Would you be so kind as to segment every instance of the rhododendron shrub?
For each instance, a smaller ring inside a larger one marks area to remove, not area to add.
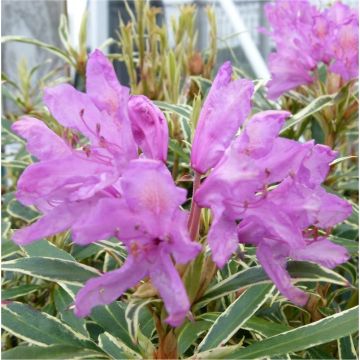
[[[357,192],[349,183],[357,169],[352,148],[333,125],[331,136],[322,141],[309,135],[313,120],[323,116],[334,125],[346,120],[347,129],[353,129],[352,118],[356,73],[351,45],[357,18],[354,12],[339,2],[321,11],[307,2],[280,1],[266,5],[266,13],[272,26],[277,51],[270,60],[271,79],[267,86],[270,97],[275,98],[292,89],[299,91],[297,97],[289,92],[280,102],[259,102],[266,92],[262,82],[237,77],[235,68],[229,60],[221,64],[211,83],[199,77],[190,89],[199,91],[193,99],[185,80],[182,101],[157,101],[139,93],[144,83],[129,88],[119,83],[111,60],[98,49],[90,53],[84,66],[85,86],[81,91],[68,83],[45,87],[42,111],[28,113],[4,124],[9,137],[24,145],[19,152],[27,156],[8,162],[19,167],[13,193],[4,195],[13,231],[4,232],[13,242],[5,242],[5,286],[3,308],[5,334],[26,342],[6,347],[5,358],[163,358],[221,359],[263,358],[296,354],[298,358],[344,358],[354,350],[353,337],[358,325],[356,316]],[[313,94],[318,62],[324,63],[328,72],[343,78],[333,93]],[[291,103],[296,98],[309,103]],[[320,128],[329,131],[321,121]]]

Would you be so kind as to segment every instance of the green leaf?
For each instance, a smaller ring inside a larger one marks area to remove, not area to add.
[[[3,36],[1,40],[3,42],[8,42],[13,41],[18,42],[35,45],[48,51],[54,54],[62,59],[69,64],[74,66],[73,62],[72,61],[66,53],[60,49],[52,45],[39,41],[35,39],[28,38],[21,36],[15,36],[11,35],[9,36]]]
[[[89,336],[86,328],[86,324],[85,320],[76,316],[73,311],[70,307],[73,303],[73,299],[65,290],[61,288],[57,288],[54,293],[54,299],[55,305],[57,310],[60,315],[61,320],[70,326],[74,331],[78,332],[88,338]]]
[[[246,322],[242,327],[242,328],[250,331],[254,331],[264,337],[268,337],[276,335],[280,333],[285,332],[291,330],[291,327],[288,326],[283,324],[276,323],[272,321],[269,321],[259,317],[254,316],[249,319]]]
[[[100,275],[98,271],[88,266],[72,261],[51,258],[39,257],[32,257],[30,258],[21,258],[11,261],[3,262],[2,267],[2,271],[10,271],[17,272],[33,276],[34,277],[54,282],[62,282],[68,284],[81,285],[90,278]]]
[[[96,355],[96,358],[104,358],[101,353],[88,349],[78,347],[74,346],[61,344],[62,345],[51,345],[46,347],[40,346],[31,346],[21,345],[4,352],[3,351],[1,355],[2,359],[24,360],[33,359],[43,359],[47,360],[52,359],[84,359],[88,356],[92,356]]]
[[[183,278],[185,287],[191,304],[195,299],[197,294],[200,286],[200,280],[202,273],[202,269],[204,261],[204,251],[197,256],[195,260],[194,260],[189,264]]]
[[[125,311],[126,305],[121,302],[115,302],[111,304],[104,306],[99,306],[93,309],[90,317],[106,331],[120,339],[124,344],[136,352],[138,350],[136,346],[133,342],[128,332],[127,327],[125,316]]]
[[[347,160],[354,159],[358,158],[358,156],[350,155],[352,156],[344,156],[336,159],[330,163],[330,166],[332,166],[345,161]]]
[[[161,101],[154,101],[154,102],[161,110],[165,111],[169,111],[173,113],[177,114],[189,120],[191,116],[192,110],[190,106],[188,105],[180,105],[178,104],[176,105]]]
[[[1,296],[2,300],[5,300],[12,299],[30,294],[36,291],[40,288],[39,285],[36,285],[30,284],[28,285],[22,285],[20,286],[7,289],[3,289],[1,292]]]
[[[64,344],[93,349],[96,349],[96,345],[80,334],[72,330],[58,319],[45,313],[33,309],[27,305],[21,303],[13,302],[2,307],[2,327],[12,334],[32,344],[40,346],[59,344]]]
[[[181,355],[197,340],[197,339],[202,333],[210,328],[212,324],[212,322],[201,320],[203,321],[188,322],[183,328],[179,334],[178,339],[178,349]]]
[[[1,231],[2,235],[1,240],[1,258],[3,259],[19,251],[20,251],[20,247],[16,244],[10,239],[10,233],[11,223],[8,218],[3,217],[1,221]]]
[[[133,342],[136,343],[138,342],[138,334],[140,325],[139,322],[139,316],[140,312],[144,307],[152,302],[156,301],[158,301],[151,298],[146,300],[140,299],[142,300],[135,299],[129,302],[129,303],[126,308],[125,314],[125,318],[127,323],[128,329],[129,334],[132,339]]]
[[[321,110],[326,107],[334,104],[334,100],[337,94],[332,94],[334,95],[327,95],[321,96],[312,101],[311,103],[301,110],[296,114],[291,117],[289,121],[287,121],[285,125],[280,132],[280,134],[282,134],[308,117],[313,114]]]
[[[48,241],[44,240],[40,240],[28,245],[23,247],[25,251],[29,257],[43,257],[50,258],[67,260],[71,261],[75,261],[75,260],[70,254],[65,251],[61,249],[60,249],[53,244]]]
[[[198,350],[203,351],[223,345],[233,336],[252,315],[256,312],[272,293],[274,286],[267,284],[259,284],[248,289],[225,310],[217,319],[199,346]]]
[[[209,288],[204,295],[195,306],[196,309],[200,308],[210,301],[218,298],[240,289],[246,288],[261,283],[272,283],[261,266],[256,266],[244,270],[237,273]],[[348,281],[342,276],[331,270],[313,263],[296,261],[289,261],[287,265],[287,270],[290,274],[294,282],[306,281],[307,282],[319,282],[321,281],[346,286],[348,285]]]
[[[357,353],[354,345],[353,340],[351,335],[348,335],[337,340],[338,343],[339,357],[340,360],[354,359],[358,359]]]
[[[134,351],[128,347],[119,339],[113,336],[107,332],[105,332],[99,336],[99,345],[111,358],[116,359],[142,359],[141,355]]]
[[[351,309],[336,314],[310,324],[296,328],[287,332],[276,335],[250,345],[245,348],[232,347],[224,348],[219,348],[198,354],[193,358],[200,359],[255,359],[284,354],[291,352],[301,351],[320,344],[327,343],[334,340],[348,335],[357,331],[358,329],[359,316],[358,311],[358,306]]]
[[[19,202],[15,199],[14,199],[9,202],[7,209],[7,212],[12,216],[23,220],[29,223],[35,220],[40,214],[36,211],[32,209],[29,207],[24,206]]]

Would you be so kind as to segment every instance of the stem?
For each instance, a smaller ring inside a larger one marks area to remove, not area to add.
[[[194,200],[194,196],[196,192],[200,185],[201,179],[201,174],[195,171],[194,175],[193,190],[191,207],[190,214],[188,222],[188,226],[190,234],[191,240],[195,241],[198,234],[199,225],[200,221],[201,209],[196,203]]]

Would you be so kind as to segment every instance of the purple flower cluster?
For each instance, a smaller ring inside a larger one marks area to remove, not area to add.
[[[276,52],[269,56],[269,66],[272,78],[268,85],[268,98],[276,99],[285,92],[299,86],[313,83],[316,79],[315,71],[319,63],[324,63],[328,67],[328,71],[338,74],[346,81],[358,77],[359,35],[359,21],[357,12],[340,2],[335,2],[332,6],[321,11],[306,0],[291,1],[287,0],[278,0],[265,6],[265,10],[267,18],[273,30],[270,34],[276,45]]]
[[[27,149],[40,161],[29,166],[22,174],[17,185],[17,199],[26,205],[34,205],[44,214],[37,222],[14,233],[14,242],[23,245],[71,228],[73,241],[78,244],[85,245],[95,241],[115,236],[125,244],[129,255],[124,265],[119,269],[87,282],[84,288],[77,294],[75,311],[78,316],[88,316],[93,306],[111,303],[147,275],[162,297],[169,314],[167,321],[175,327],[181,323],[189,310],[190,304],[180,277],[172,261],[171,256],[179,263],[185,263],[194,258],[201,249],[200,245],[191,241],[187,229],[187,213],[178,207],[186,200],[186,191],[175,186],[170,173],[164,163],[167,157],[168,135],[167,121],[159,109],[144,96],[129,96],[129,90],[119,84],[112,65],[99,50],[89,56],[87,67],[86,95],[67,85],[61,85],[47,90],[43,101],[60,124],[73,131],[72,146],[59,137],[41,121],[30,117],[25,117],[13,124],[13,130],[28,141]],[[138,147],[143,151],[142,158],[138,157]]]
[[[313,261],[331,268],[346,261],[348,257],[346,249],[329,241],[325,236],[319,236],[319,229],[324,229],[326,233],[331,227],[347,218],[352,212],[351,205],[337,196],[328,193],[320,186],[329,171],[329,164],[338,154],[324,145],[314,145],[313,141],[302,143],[277,136],[289,113],[284,111],[267,111],[258,113],[250,118],[239,136],[235,137],[237,128],[221,127],[228,119],[226,108],[212,121],[211,128],[217,128],[217,137],[208,137],[208,130],[200,124],[196,131],[195,139],[202,143],[193,148],[192,163],[196,170],[202,173],[215,166],[195,194],[195,200],[200,207],[212,208],[213,220],[207,239],[215,263],[221,268],[236,250],[239,242],[255,245],[257,249],[257,257],[265,270],[282,294],[295,303],[303,306],[307,302],[307,294],[292,286],[290,277],[286,271],[286,258]],[[231,66],[225,64],[220,70],[208,95],[208,99],[221,98],[224,91],[222,87],[217,86],[227,71],[227,86],[235,86],[236,82],[231,82]],[[242,93],[238,105],[242,107],[243,112],[236,112],[237,124],[242,123],[244,114],[248,115],[252,92],[251,87],[246,84],[241,84],[247,91]],[[211,114],[213,104],[207,100],[200,116],[200,120],[204,119],[203,114]],[[196,162],[200,157],[203,161],[200,168]],[[224,138],[229,145],[224,152]]]
[[[79,92],[68,84],[46,90],[44,99],[46,106],[61,125],[70,130],[62,139],[41,121],[30,117],[25,117],[14,123],[13,130],[27,140],[27,148],[39,161],[29,166],[18,180],[17,197],[23,204],[36,206],[44,215],[31,225],[15,232],[14,241],[21,245],[70,229],[74,243],[82,245],[115,236],[126,246],[129,255],[121,268],[88,281],[76,296],[75,311],[78,316],[87,316],[94,306],[111,303],[141,280],[148,277],[163,299],[168,315],[167,322],[173,326],[180,326],[190,308],[189,298],[175,264],[188,262],[197,256],[202,247],[190,238],[188,227],[188,212],[179,208],[186,200],[186,191],[176,186],[166,165],[168,141],[167,121],[159,109],[146,96],[129,96],[129,89],[119,84],[112,65],[99,50],[88,56],[86,93]],[[298,142],[278,137],[278,133],[289,113],[282,111],[270,111],[259,113],[246,122],[251,110],[251,99],[254,89],[252,82],[247,80],[233,80],[231,63],[225,63],[218,72],[201,112],[193,143],[191,163],[198,176],[212,170],[195,194],[197,206],[212,208],[213,220],[208,237],[213,259],[219,267],[223,266],[240,243],[248,243],[257,246],[257,255],[266,272],[285,296],[299,304],[305,304],[306,294],[293,287],[285,268],[287,258],[314,261],[331,268],[347,260],[348,255],[345,249],[318,235],[319,228],[327,230],[350,215],[351,208],[348,203],[328,193],[320,186],[336,153],[324,146]],[[242,132],[236,136],[240,126],[245,123]]]

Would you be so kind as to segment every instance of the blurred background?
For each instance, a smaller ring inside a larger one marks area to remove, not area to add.
[[[160,24],[165,24],[169,31],[169,44],[173,43],[171,28],[171,19],[178,16],[180,6],[186,4],[195,4],[198,9],[196,17],[196,26],[198,34],[197,43],[197,48],[200,52],[209,47],[209,24],[205,10],[208,5],[214,6],[217,25],[217,46],[219,50],[215,68],[226,59],[230,59],[249,76],[268,79],[269,75],[266,64],[267,58],[272,49],[272,44],[269,37],[259,32],[259,28],[267,26],[264,14],[264,7],[268,0],[222,0],[217,1],[159,0],[151,0],[150,5],[161,9],[156,21]],[[67,14],[69,21],[69,34],[73,46],[77,44],[82,15],[84,11],[88,10],[87,39],[87,50],[91,51],[101,45],[108,37],[116,38],[119,27],[119,17],[125,24],[130,20],[125,1],[119,0],[5,0],[1,1],[2,12],[2,35],[19,35],[38,40],[62,48],[58,33],[60,14]],[[40,77],[61,61],[37,46],[15,42],[8,42],[2,45],[2,70],[12,79],[16,80],[18,73],[18,62],[25,58],[29,69],[51,59],[51,64],[37,72],[36,76]],[[129,79],[124,65],[120,62],[114,62],[120,81],[124,84],[128,85]],[[117,43],[104,47],[106,53],[118,53],[119,49]],[[358,0],[342,0],[354,8],[358,7]],[[312,0],[315,5],[326,5],[330,1]],[[128,1],[128,6],[133,10],[135,5],[133,1]]]

